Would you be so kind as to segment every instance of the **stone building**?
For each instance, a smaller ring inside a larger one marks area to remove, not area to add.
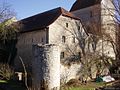
[[[31,72],[32,68],[31,70],[32,62],[34,61],[35,55],[33,58],[32,45],[41,44],[43,45],[48,44],[55,44],[59,46],[60,56],[60,63],[61,61],[60,70],[60,79],[62,79],[64,83],[73,78],[77,78],[77,74],[81,69],[81,63],[73,63],[72,65],[66,66],[61,63],[63,63],[65,59],[76,59],[71,56],[77,55],[77,56],[81,57],[82,49],[81,51],[80,46],[83,47],[84,44],[80,45],[80,41],[79,43],[78,38],[79,36],[83,38],[83,39],[87,37],[92,36],[93,37],[93,41],[98,37],[102,37],[104,33],[107,33],[111,37],[113,41],[116,41],[115,30],[116,32],[116,23],[115,23],[113,18],[112,18],[111,14],[114,14],[114,5],[113,7],[112,3],[108,0],[77,0],[73,5],[70,11],[70,12],[60,7],[29,17],[19,21],[20,22],[22,27],[20,31],[20,36],[19,34],[17,46],[18,50],[17,55],[15,61],[15,66],[17,71],[21,71],[22,67],[19,57],[21,57],[24,62],[28,72]],[[91,42],[90,50],[93,52],[93,48],[94,48],[102,54],[104,53],[104,54],[109,56],[113,58],[115,58],[115,53],[112,44],[109,42],[103,37],[104,38],[100,38],[96,45],[97,46],[93,46]],[[87,51],[87,45],[85,50]],[[82,39],[80,39],[83,43]],[[38,57],[40,57],[39,54]],[[112,12],[113,12],[113,13],[109,13]],[[36,71],[37,73],[37,68]]]
[[[73,5],[70,11],[72,13],[81,19],[82,22],[85,26],[87,28],[87,32],[92,35],[95,36],[100,36],[104,38],[100,40],[97,47],[97,48],[101,49],[100,48],[104,49],[100,52],[104,51],[103,53],[108,55],[109,56],[114,58],[116,57],[115,54],[114,49],[115,49],[112,45],[110,41],[111,41],[115,42],[116,44],[116,34],[118,29],[117,28],[116,29],[117,25],[115,21],[115,8],[112,2],[113,2],[115,1],[107,0],[76,0],[76,1]],[[98,47],[101,45],[103,47]],[[111,37],[111,40],[110,39]]]
[[[77,52],[74,53],[80,54],[80,50],[78,46],[78,42],[76,38],[76,37],[78,30],[82,34],[86,35],[86,32],[85,32],[80,20],[80,19],[73,14],[60,7],[58,8],[57,8],[41,13],[27,18],[19,21],[20,22],[22,26],[19,37],[18,38],[17,48],[18,48],[17,56],[15,60],[15,64],[16,70],[21,70],[22,66],[20,61],[19,56],[21,57],[25,64],[27,69],[31,72],[31,61],[33,60],[32,45],[37,44],[55,44],[59,45],[61,54],[60,56],[62,61],[65,58],[69,58],[69,57],[72,53],[73,50]],[[65,70],[64,73],[66,72]],[[80,66],[79,64],[78,66]],[[72,69],[71,71],[73,71]]]

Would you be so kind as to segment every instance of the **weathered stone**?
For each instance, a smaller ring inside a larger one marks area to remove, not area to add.
[[[33,78],[33,85],[35,88],[35,90],[59,90],[60,84],[60,54],[59,47],[55,45],[51,44],[52,45],[33,45],[33,49],[34,59],[32,62]]]

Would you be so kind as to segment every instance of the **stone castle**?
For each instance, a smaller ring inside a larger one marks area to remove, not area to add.
[[[110,12],[114,12],[115,9],[112,3],[108,0],[77,0],[73,5],[70,11],[68,11],[60,7],[29,17],[19,21],[21,23],[22,27],[20,31],[20,35],[18,38],[17,49],[18,47],[18,53],[15,62],[16,71],[22,71],[22,67],[19,58],[20,55],[26,66],[28,73],[31,73],[31,75],[33,79],[33,84],[36,89],[34,90],[42,90],[42,88],[46,87],[50,90],[59,90],[60,84],[64,82],[65,83],[72,79],[76,78],[80,78],[80,74],[77,73],[81,70],[82,70],[80,61],[78,62],[73,62],[67,66],[63,63],[67,63],[63,60],[70,59],[68,60],[72,59],[72,61],[75,61],[73,57],[75,56],[80,57],[84,56],[84,52],[88,51],[92,52],[91,53],[95,51],[99,52],[99,54],[103,54],[108,56],[114,59],[116,58],[114,50],[110,42],[106,41],[103,42],[103,38],[101,39],[96,43],[96,37],[102,36],[101,35],[103,31],[110,35],[110,36],[114,42],[116,39],[116,30],[117,25],[112,17],[112,16]],[[85,46],[85,39],[89,37],[93,37],[92,39],[92,43],[87,43]],[[93,73],[92,77],[95,77],[95,73]]]

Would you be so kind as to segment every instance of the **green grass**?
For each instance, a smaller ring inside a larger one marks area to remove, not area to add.
[[[94,89],[100,87],[105,86],[105,83],[103,82],[98,83],[94,82],[90,82],[85,85],[83,84],[84,85],[74,86],[66,86],[61,89],[62,90],[96,90]]]
[[[9,83],[5,80],[0,80],[0,83]]]
[[[61,89],[64,90],[95,90],[95,88],[85,88],[81,87],[83,88],[77,87],[70,87],[66,89]]]
[[[91,88],[79,87],[72,87],[65,90],[95,90],[95,88]]]

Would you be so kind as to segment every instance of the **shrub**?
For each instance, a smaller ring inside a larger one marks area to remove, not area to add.
[[[0,79],[4,79],[9,80],[13,77],[14,73],[14,70],[7,64],[0,64]]]

